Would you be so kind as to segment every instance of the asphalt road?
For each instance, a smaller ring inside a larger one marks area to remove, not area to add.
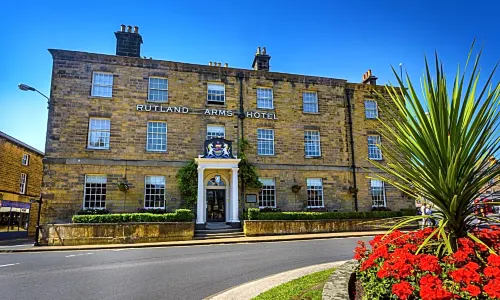
[[[266,243],[153,248],[58,252],[0,254],[0,299],[56,300],[61,299],[120,299],[202,299],[237,285],[288,270],[321,263],[350,259],[358,238],[335,239]]]

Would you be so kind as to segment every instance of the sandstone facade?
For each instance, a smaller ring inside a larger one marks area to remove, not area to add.
[[[382,87],[369,84],[355,84],[339,79],[280,73],[263,70],[253,70],[175,62],[152,59],[61,50],[50,50],[54,60],[53,65],[50,108],[43,182],[49,201],[43,213],[45,222],[65,222],[83,206],[85,174],[107,174],[106,208],[115,212],[136,211],[144,206],[145,175],[165,175],[165,205],[168,210],[176,209],[182,201],[175,176],[178,170],[188,162],[202,153],[208,125],[224,125],[226,139],[236,143],[243,137],[251,146],[246,153],[249,161],[256,166],[260,177],[274,179],[276,207],[289,211],[299,211],[307,208],[306,178],[321,178],[323,185],[323,208],[330,210],[349,211],[354,209],[352,188],[353,180],[348,120],[347,91],[352,90],[352,111],[354,134],[354,147],[359,195],[359,209],[365,211],[373,208],[367,171],[373,168],[367,160],[368,150],[367,135],[376,132],[377,120],[366,120],[365,115],[364,100],[373,98],[372,89],[383,91]],[[97,150],[88,148],[90,118],[104,118],[110,121],[109,149]],[[167,122],[167,144],[165,153],[146,150],[148,121]],[[91,97],[94,72],[112,73],[112,97]],[[149,79],[155,77],[168,79],[168,101],[163,103],[148,102]],[[400,192],[386,185],[385,189],[386,205],[393,210],[414,207],[413,200],[403,197]],[[274,129],[274,155],[258,155],[257,129]],[[305,156],[304,131],[320,131],[320,156],[311,158]],[[212,83],[225,84],[225,102],[221,105],[207,104],[207,86]],[[271,88],[273,97],[273,109],[257,108],[257,88]],[[317,94],[318,113],[303,113],[304,91]],[[239,209],[258,206],[258,203],[245,203],[246,194],[259,194],[254,190],[240,191]],[[119,190],[116,185],[125,178],[132,186],[125,192]],[[296,183],[303,188],[297,193],[293,193],[290,187]],[[382,105],[379,110],[382,119],[388,117],[383,112],[386,107]],[[229,170],[218,170],[226,178],[230,177]],[[237,117],[241,110],[245,118]],[[238,156],[235,145],[233,152]]]

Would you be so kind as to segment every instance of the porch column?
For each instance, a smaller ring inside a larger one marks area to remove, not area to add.
[[[205,224],[205,212],[206,214],[205,210],[204,189],[204,169],[206,168],[198,167],[198,184],[197,205],[197,215],[196,224]]]
[[[232,168],[231,193],[231,223],[238,223],[240,222],[238,214],[239,207],[238,200],[238,168]]]

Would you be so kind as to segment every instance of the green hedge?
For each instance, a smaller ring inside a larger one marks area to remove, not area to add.
[[[408,214],[408,212],[381,211],[359,212],[260,212],[260,210],[256,208],[248,208],[248,216],[249,220],[323,220],[346,219],[362,219],[385,218],[389,218],[400,217]]]
[[[186,209],[179,209],[172,213],[159,214],[147,213],[130,213],[116,214],[94,215],[75,215],[71,218],[73,223],[116,223],[139,222],[190,222],[194,219],[194,214],[190,210]]]

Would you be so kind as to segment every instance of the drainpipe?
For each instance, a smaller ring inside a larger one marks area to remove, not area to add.
[[[244,76],[243,72],[241,72],[237,74],[240,84],[240,101],[238,117],[239,121],[240,129],[240,134],[239,141],[242,141],[244,138],[244,121],[245,117],[243,103],[243,82]],[[241,170],[240,169],[239,176],[240,174],[241,186],[240,199],[242,199],[242,212],[245,208],[245,203],[244,198],[245,186]]]
[[[346,89],[347,108],[348,112],[348,121],[350,140],[351,156],[352,166],[351,164],[353,178],[354,196],[355,211],[357,212],[358,210],[358,201],[357,188],[356,173],[355,156],[354,149],[353,128],[352,118],[351,103],[351,96],[354,90],[350,89]]]

